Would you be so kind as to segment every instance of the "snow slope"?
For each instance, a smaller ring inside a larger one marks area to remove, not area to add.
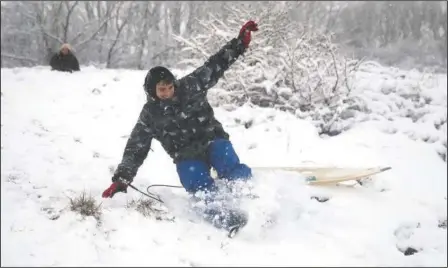
[[[316,187],[306,185],[299,175],[288,172],[268,172],[254,171],[253,192],[261,198],[241,200],[241,206],[249,212],[251,222],[234,240],[227,239],[224,233],[198,220],[187,212],[188,198],[182,189],[163,188],[157,189],[171,210],[168,216],[175,216],[174,221],[145,217],[134,209],[126,208],[128,202],[141,198],[140,194],[130,189],[127,194],[118,194],[113,199],[101,200],[101,192],[110,185],[111,171],[119,163],[128,136],[137,118],[145,98],[142,88],[145,71],[101,70],[85,66],[81,72],[71,74],[52,72],[46,67],[1,69],[1,264],[7,266],[87,266],[226,266],[344,266],[447,266],[447,230],[438,226],[446,220],[447,202],[447,177],[446,164],[438,154],[444,138],[446,152],[446,124],[439,129],[420,120],[407,120],[402,116],[407,103],[397,106],[397,95],[407,89],[400,74],[384,79],[385,71],[389,74],[395,71],[378,67],[360,74],[356,84],[362,97],[368,101],[372,116],[380,114],[381,119],[368,117],[356,121],[348,131],[331,138],[320,138],[312,123],[282,112],[245,106],[231,111],[217,108],[215,112],[228,131],[241,160],[252,166],[293,166],[304,165],[356,167],[391,166],[392,170],[378,175],[364,186],[346,187]],[[150,184],[179,184],[174,166],[157,141],[134,181],[134,185],[144,190]],[[444,116],[446,122],[446,75],[438,75],[440,83],[427,86],[421,94],[431,97],[434,101],[421,107],[427,111],[425,118],[432,122]],[[84,190],[92,194],[101,205],[102,214],[100,223],[92,217],[83,217],[69,209],[69,197],[76,197]],[[418,138],[423,132],[436,137],[433,143]],[[419,250],[416,254],[405,256],[402,251],[409,247]],[[319,203],[311,196],[329,197],[327,202]],[[389,94],[384,91],[387,85],[399,93]],[[252,120],[252,126],[246,129],[244,123]],[[412,73],[406,73],[412,82]]]

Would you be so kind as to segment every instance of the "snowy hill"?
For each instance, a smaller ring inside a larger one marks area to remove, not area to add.
[[[446,141],[447,75],[426,75],[375,66],[371,66],[359,72],[355,85],[358,96],[366,105],[346,118],[343,133],[334,137],[320,137],[312,121],[279,111],[245,106],[230,110],[218,107],[215,112],[228,131],[242,161],[252,166],[301,166],[306,165],[356,167],[391,166],[392,170],[378,175],[364,185],[323,187],[307,186],[301,176],[288,172],[254,172],[253,191],[260,199],[242,199],[241,206],[249,212],[250,220],[245,229],[233,240],[226,239],[225,234],[191,216],[187,211],[187,196],[182,189],[164,188],[156,189],[170,209],[162,220],[144,216],[128,204],[142,195],[130,189],[127,194],[117,194],[113,199],[101,200],[101,192],[110,185],[111,172],[119,162],[128,136],[137,119],[145,98],[142,86],[146,71],[114,70],[101,70],[85,66],[81,72],[71,74],[52,72],[46,67],[1,69],[1,247],[1,264],[7,266],[94,266],[238,266],[287,266],[447,266],[447,199]],[[179,184],[174,165],[157,142],[153,142],[153,148],[134,181],[134,185],[144,190],[150,184]],[[70,210],[70,200],[84,191],[93,195],[101,208],[101,218],[85,217]],[[329,201],[319,202],[311,196],[327,197]],[[410,248],[417,250],[412,256],[403,254]],[[210,98],[219,93],[219,89],[211,89]]]

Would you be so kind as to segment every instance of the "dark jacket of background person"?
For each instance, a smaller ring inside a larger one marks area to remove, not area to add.
[[[80,71],[79,63],[76,57],[72,52],[72,50],[69,44],[63,44],[61,47],[60,51],[54,55],[53,56],[50,61],[51,70],[61,71],[66,72]]]

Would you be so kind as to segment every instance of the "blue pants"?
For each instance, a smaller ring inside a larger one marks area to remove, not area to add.
[[[216,190],[215,183],[210,174],[210,167],[214,168],[218,174],[218,178],[231,181],[234,180],[246,180],[253,176],[251,170],[247,165],[241,163],[230,141],[225,139],[216,139],[208,146],[208,163],[198,160],[188,160],[177,162],[177,170],[181,183],[186,190],[188,192],[193,194],[198,191],[212,191]]]

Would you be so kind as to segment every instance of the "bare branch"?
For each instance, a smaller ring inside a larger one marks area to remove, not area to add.
[[[120,12],[122,5],[120,3],[116,9],[116,17],[115,15],[116,21],[115,19],[116,24],[115,25],[117,29],[117,33],[115,39],[109,49],[107,59],[106,68],[110,68],[111,64],[111,61],[114,49],[124,28],[128,23],[129,18],[131,13],[130,8],[128,11],[126,16],[122,21],[120,25],[119,21],[121,20],[120,18]]]
[[[28,57],[13,55],[6,53],[1,52],[1,57],[9,58],[11,59],[25,61],[30,62],[34,64],[38,64],[40,61],[37,59],[33,59]]]
[[[80,2],[76,1],[75,2],[70,8],[69,6],[69,2],[65,2],[66,6],[68,10],[68,14],[66,15],[66,19],[64,27],[64,32],[63,39],[64,43],[67,42],[68,30],[69,26],[70,18],[74,9],[78,4]]]
[[[89,36],[83,40],[76,44],[77,48],[78,48],[78,52],[84,49],[84,45],[93,39],[98,35],[101,30],[111,18],[109,17],[105,19],[104,19],[98,28]]]
[[[332,49],[329,50],[331,51],[329,51],[332,57],[333,61],[334,70],[336,75],[336,80],[334,85],[332,89],[332,93],[335,93],[336,92],[339,80],[338,70],[337,69],[337,65],[334,53]]]

